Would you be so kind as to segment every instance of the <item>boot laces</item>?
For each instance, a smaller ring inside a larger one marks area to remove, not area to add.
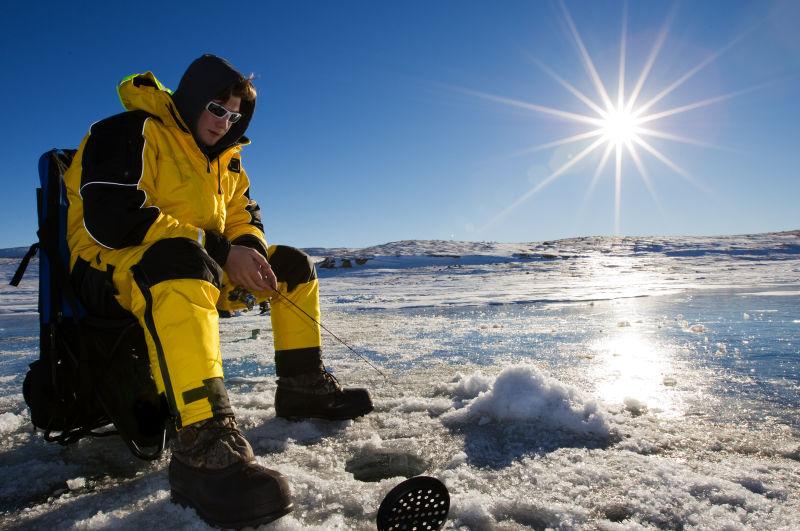
[[[211,419],[197,426],[190,426],[186,428],[194,430],[194,440],[190,442],[179,441],[182,447],[176,450],[191,460],[201,459],[205,457],[211,457],[212,449],[217,451],[214,453],[231,454],[230,459],[235,454],[247,461],[247,449],[249,445],[239,429],[234,418],[228,417],[221,419]],[[221,444],[226,448],[220,448]]]
[[[322,376],[323,380],[323,385],[333,393],[338,393],[342,391],[342,387],[337,378],[323,366],[323,372]]]

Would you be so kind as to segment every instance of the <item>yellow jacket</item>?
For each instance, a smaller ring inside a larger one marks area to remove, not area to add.
[[[118,88],[121,101],[128,111],[95,123],[84,139],[65,177],[69,201],[68,220],[68,240],[73,264],[79,256],[90,263],[105,249],[121,249],[133,246],[145,246],[164,238],[184,237],[196,240],[219,262],[209,245],[212,231],[218,241],[220,232],[228,242],[244,237],[267,251],[258,205],[249,198],[249,180],[241,162],[240,149],[250,141],[240,135],[217,155],[208,156],[198,146],[184,120],[180,117],[169,91],[150,72],[125,78]],[[245,128],[251,116],[241,119]]]

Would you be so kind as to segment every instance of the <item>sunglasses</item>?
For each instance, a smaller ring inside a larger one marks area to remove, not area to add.
[[[209,101],[205,108],[207,110],[216,117],[226,119],[229,123],[234,123],[240,120],[243,114],[237,112],[233,112],[228,110],[221,105],[213,101]]]

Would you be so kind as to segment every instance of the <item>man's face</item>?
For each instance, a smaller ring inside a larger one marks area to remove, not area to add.
[[[199,117],[197,123],[197,137],[207,146],[214,146],[228,131],[232,125],[227,117],[218,117],[213,114],[205,107]],[[233,112],[240,112],[241,97],[231,96],[227,101],[213,100],[227,110]]]

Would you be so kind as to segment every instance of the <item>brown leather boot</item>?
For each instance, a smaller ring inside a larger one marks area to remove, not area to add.
[[[342,388],[334,376],[321,368],[319,371],[290,377],[283,376],[278,379],[275,397],[275,404],[276,416],[294,420],[305,418],[319,418],[329,420],[344,420],[353,419],[373,411],[373,404],[368,391],[362,388]]]
[[[251,447],[237,426],[234,418],[230,416],[210,419],[185,427],[179,431],[173,445],[173,450],[169,468],[169,478],[172,500],[176,503],[194,508],[200,517],[211,525],[227,528],[255,527],[272,521],[291,512],[293,507],[286,478],[278,472],[268,469],[257,464]]]

